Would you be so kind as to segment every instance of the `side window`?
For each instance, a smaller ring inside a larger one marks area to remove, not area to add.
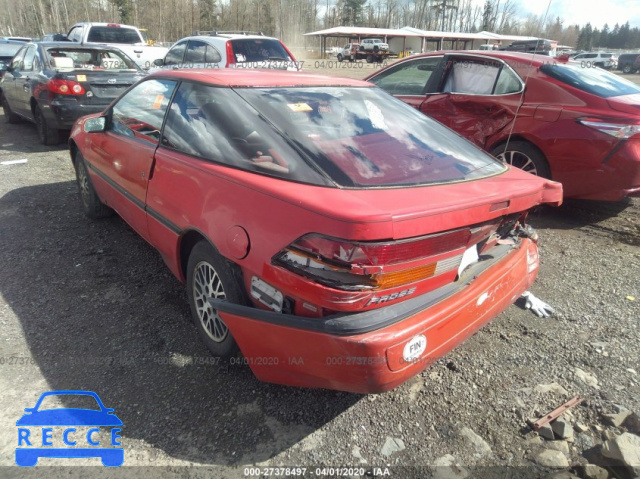
[[[512,70],[508,67],[504,66],[501,71],[499,75],[498,80],[495,86],[494,95],[502,95],[506,94],[517,93],[521,91],[522,87],[522,83],[518,75]]]
[[[491,63],[468,60],[462,58],[456,59],[454,58],[451,62],[443,90],[445,92],[481,95],[492,95],[500,69],[500,65]]]
[[[205,62],[208,63],[218,63],[222,61],[221,55],[217,49],[211,45],[207,45],[206,48]]]
[[[118,101],[112,109],[111,123],[109,129],[117,134],[147,141],[153,144],[157,144],[160,138],[160,132],[169,101],[176,85],[176,81],[168,80],[157,80],[153,79],[139,84]]]
[[[71,41],[77,42],[81,42],[82,38],[81,37],[83,29],[83,27],[81,26],[77,26],[72,29],[69,34],[68,37]]]
[[[165,58],[165,65],[170,65],[182,63],[184,55],[186,49],[187,41],[180,43],[175,45],[170,49]]]
[[[387,70],[379,75],[369,80],[384,90],[393,95],[423,95],[427,83],[431,75],[436,69],[444,57],[438,56],[436,57],[430,57],[407,61]]]
[[[21,71],[28,72],[33,71],[34,67],[34,62],[36,58],[36,47],[30,46],[26,51]]]
[[[18,51],[18,52],[13,59],[11,63],[11,67],[16,71],[21,71],[22,69],[22,65],[25,54],[27,48],[22,48],[22,49]]]
[[[205,56],[207,44],[201,41],[190,40],[188,44],[188,47],[186,51],[185,60],[184,58],[185,63],[205,63]]]

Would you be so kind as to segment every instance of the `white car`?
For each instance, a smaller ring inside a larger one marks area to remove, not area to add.
[[[134,26],[112,23],[81,22],[74,25],[67,34],[67,38],[72,42],[87,43],[96,43],[105,44],[116,47],[123,51],[143,69],[149,69],[153,64],[156,59],[164,57],[167,51],[164,47],[148,45],[139,29]]]
[[[360,44],[360,51],[373,52],[375,53],[380,52],[389,52],[389,44],[385,43],[380,39],[363,39]]]
[[[200,32],[195,36],[185,37],[174,44],[167,53],[165,57],[156,61],[154,65],[164,68],[169,67],[173,69],[182,68],[255,68],[278,69],[296,71],[301,70],[301,63],[296,61],[295,57],[279,39],[258,34],[254,34],[219,32]]]
[[[611,53],[601,52],[587,52],[576,55],[573,60],[580,62],[585,66],[590,67],[600,67],[608,70],[617,67],[617,56]]]

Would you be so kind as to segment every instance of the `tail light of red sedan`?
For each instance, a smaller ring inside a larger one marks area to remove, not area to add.
[[[364,242],[344,240],[316,234],[308,234],[296,240],[273,258],[275,263],[324,285],[343,290],[376,290],[392,288],[423,280],[458,267],[464,250],[469,242],[472,233],[469,227],[442,233],[404,240],[380,242]]]
[[[608,120],[596,118],[583,118],[578,120],[581,124],[612,136],[619,139],[627,139],[632,137],[637,134],[640,134],[640,121]]]

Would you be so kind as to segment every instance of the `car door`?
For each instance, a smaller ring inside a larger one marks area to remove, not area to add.
[[[32,87],[32,83],[37,75],[40,65],[37,56],[36,45],[29,45],[25,52],[24,58],[20,65],[20,76],[16,78],[14,94],[15,93],[16,111],[22,115],[28,117],[32,117],[31,107]]]
[[[16,85],[20,83],[20,71],[22,67],[22,62],[27,48],[23,46],[16,54],[12,60],[9,68],[3,77],[2,84],[3,96],[6,98],[9,105],[14,112],[18,112],[18,99],[16,99]]]
[[[441,70],[441,64],[443,60],[443,55],[423,57],[402,61],[391,67],[368,79],[379,87],[414,107],[419,109],[425,100],[427,91],[427,86],[433,74]]]
[[[164,79],[150,79],[139,84],[118,100],[107,112],[107,125],[104,133],[97,133],[92,136],[89,149],[85,150],[90,169],[101,181],[94,182],[103,201],[111,207],[144,238],[148,240],[148,232],[145,207],[148,182],[152,170],[154,154],[159,142],[161,130],[168,104],[176,85],[176,81]]]
[[[514,121],[521,101],[524,84],[515,71],[500,59],[487,56],[459,55],[445,55],[442,70],[431,78],[426,97],[420,106],[421,111],[447,126],[482,148],[488,147],[489,139],[503,130]]]

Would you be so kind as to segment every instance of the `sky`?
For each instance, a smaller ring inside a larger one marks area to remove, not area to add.
[[[554,19],[559,16],[564,21],[563,26],[577,24],[583,26],[590,22],[592,26],[601,29],[606,22],[611,30],[617,22],[622,25],[628,20],[631,27],[640,27],[640,0],[551,0],[550,8],[548,0],[517,0],[520,14],[524,19],[530,13],[544,16],[549,6],[548,17]],[[473,0],[480,5],[484,5],[484,0]]]

